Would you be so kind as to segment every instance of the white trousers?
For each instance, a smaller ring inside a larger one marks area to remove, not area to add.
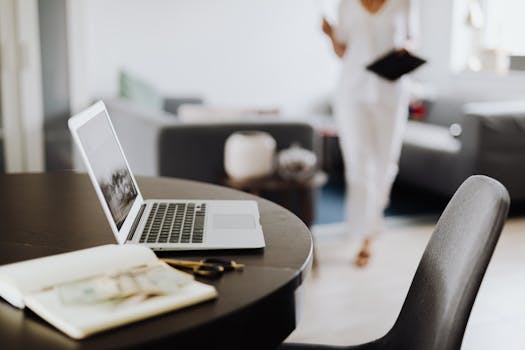
[[[335,107],[335,116],[338,128],[339,137],[345,169],[345,178],[347,187],[345,212],[347,227],[350,234],[364,237],[368,237],[381,233],[384,228],[384,211],[389,201],[391,188],[398,171],[398,164],[402,143],[402,138],[408,115],[408,95],[400,92],[399,88],[391,90],[397,94],[386,95],[375,103],[360,102],[347,99],[340,95],[336,100]]]

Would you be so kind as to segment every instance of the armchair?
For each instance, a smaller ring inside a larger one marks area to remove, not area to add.
[[[523,178],[525,174],[525,102],[485,102],[481,103],[468,103],[463,106],[463,114],[459,120],[462,131],[456,138],[449,133],[448,128],[426,123],[409,123],[405,137],[400,162],[398,179],[444,195],[451,196],[456,188],[470,175],[479,174],[491,176],[505,185],[513,199],[525,199],[525,182]]]

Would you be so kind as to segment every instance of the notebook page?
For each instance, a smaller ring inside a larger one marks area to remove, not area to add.
[[[32,294],[27,297],[27,306],[36,313],[54,326],[73,338],[79,339],[101,331],[181,308],[207,300],[215,298],[218,294],[214,287],[197,281],[193,281],[178,292],[170,295],[155,297],[144,301],[136,302],[132,300],[120,303],[106,303],[87,305],[70,305],[66,307],[60,299],[59,294],[52,290]]]
[[[77,280],[135,266],[149,264],[157,261],[156,255],[147,247],[135,245],[105,245],[87,249],[6,265],[0,267],[0,296],[15,306],[21,308],[25,307],[24,297],[31,293],[54,285]]]

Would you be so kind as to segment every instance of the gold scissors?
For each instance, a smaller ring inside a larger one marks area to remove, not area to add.
[[[200,261],[183,260],[166,258],[162,258],[161,260],[173,267],[192,270],[193,274],[198,276],[207,277],[220,277],[223,273],[227,271],[238,270],[242,270],[245,266],[236,262],[232,260],[225,260],[213,258],[207,258]]]

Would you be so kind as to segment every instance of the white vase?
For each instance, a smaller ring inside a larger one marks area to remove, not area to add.
[[[236,132],[229,136],[225,143],[224,150],[224,167],[227,175],[231,178],[237,180],[245,180],[267,176],[271,175],[274,171],[274,161],[276,149],[276,142],[274,138],[267,133],[258,131],[242,131]]]

